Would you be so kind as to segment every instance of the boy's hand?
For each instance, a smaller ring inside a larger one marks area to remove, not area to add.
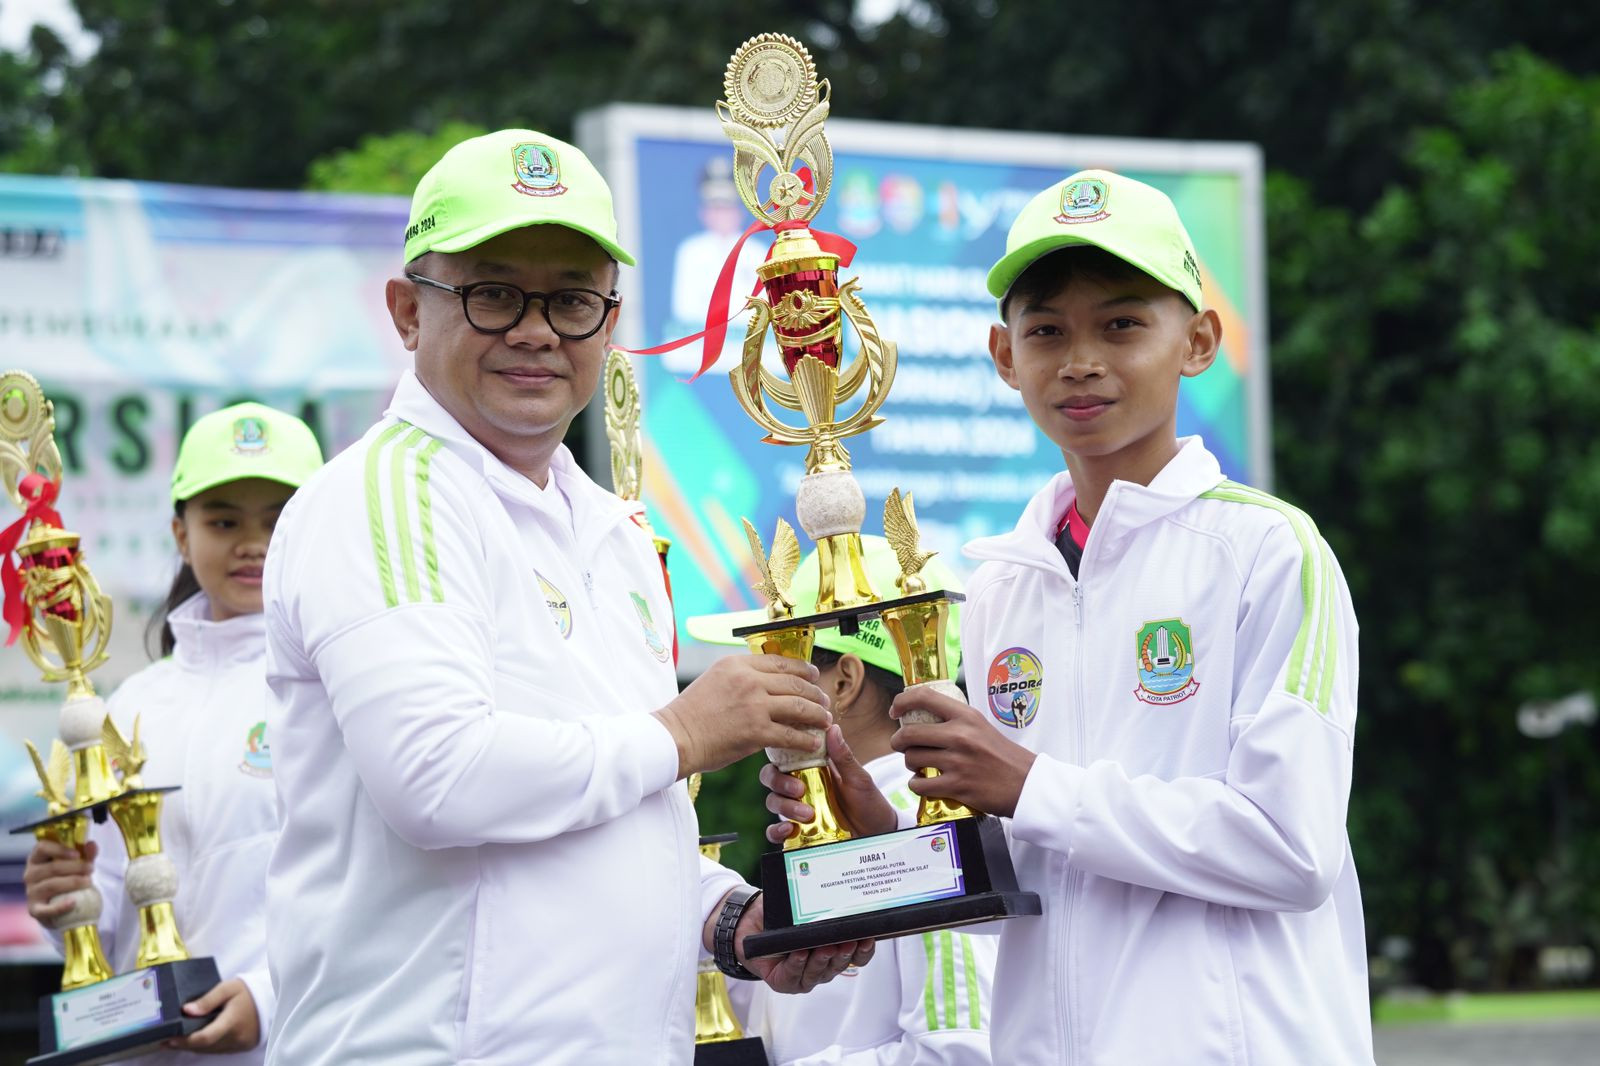
[[[69,894],[92,886],[93,865],[99,846],[92,840],[79,849],[48,840],[36,842],[26,862],[23,877],[29,915],[43,925],[70,912],[77,901]]]
[[[859,763],[844,740],[840,726],[834,725],[827,730],[826,743],[837,798],[842,809],[839,813],[847,823],[861,835],[871,835],[894,830],[898,824],[894,809],[878,789],[870,775]],[[767,809],[785,820],[768,827],[765,834],[770,843],[780,844],[798,830],[794,823],[810,821],[815,813],[808,804],[799,801],[805,789],[798,779],[768,763],[760,772],[761,783],[769,790],[766,802]]]
[[[173,1049],[209,1054],[219,1054],[251,1050],[261,1043],[259,1015],[251,993],[242,980],[234,978],[219,983],[201,997],[185,1005],[183,1010],[186,1015],[196,1018],[218,1010],[217,1017],[200,1029],[187,1036],[166,1041],[164,1046]]]
[[[905,755],[907,768],[914,772],[930,766],[941,771],[936,778],[913,777],[909,788],[918,795],[930,795],[959,802],[981,812],[1006,816],[1013,815],[1024,783],[1036,754],[1004,737],[981,714],[962,701],[918,686],[898,694],[889,712],[897,719],[912,709],[928,711],[941,720],[934,724],[902,724],[892,739],[891,746]]]

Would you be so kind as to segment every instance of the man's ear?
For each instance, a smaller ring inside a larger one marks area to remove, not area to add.
[[[1181,371],[1182,375],[1192,377],[1201,373],[1211,366],[1220,350],[1222,326],[1216,310],[1207,309],[1196,314],[1191,318],[1188,328],[1188,346]]]
[[[1004,323],[991,324],[988,342],[989,350],[998,374],[1012,389],[1020,390],[1013,361],[1013,354],[1008,326]]]
[[[416,283],[401,277],[393,277],[387,281],[385,291],[386,303],[396,329],[406,349],[413,352],[417,350],[420,334],[418,296]]]
[[[171,529],[181,558],[185,564],[190,564],[189,551],[187,540],[187,529],[182,517],[175,515],[171,521]]]

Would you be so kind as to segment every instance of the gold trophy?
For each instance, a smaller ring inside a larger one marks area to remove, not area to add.
[[[602,376],[605,383],[605,423],[609,445],[614,492],[623,500],[640,500],[642,487],[642,436],[640,428],[641,405],[639,391],[628,355],[615,349],[609,351]],[[697,1066],[766,1066],[767,1059],[761,1039],[744,1036],[729,998],[726,978],[710,958],[700,962],[697,972],[695,1041]],[[699,837],[699,853],[718,862],[722,846],[737,839],[737,833]],[[666,561],[670,542],[656,535],[643,515],[639,523],[651,534],[666,577]],[[687,782],[691,804],[697,800],[703,775],[691,774]]]
[[[164,794],[174,788],[144,788],[140,775],[146,757],[136,720],[129,740],[116,727],[87,675],[105,661],[113,609],[85,563],[78,534],[66,530],[50,505],[62,480],[62,463],[54,438],[53,408],[36,381],[23,371],[0,375],[0,485],[24,514],[6,540],[6,616],[18,625],[22,648],[49,682],[66,681],[67,695],[47,760],[28,742],[47,807],[47,818],[11,831],[79,848],[88,840],[90,819],[102,823],[108,814],[117,822],[129,856],[124,888],[139,911],[139,944],[134,971],[117,976],[105,960],[96,926],[103,902],[93,886],[71,893],[72,909],[49,923],[63,935],[65,960],[61,993],[40,1001],[41,1052],[29,1066],[61,1066],[126,1056],[196,1030],[211,1018],[185,1018],[181,1006],[212,988],[220,979],[213,959],[190,959],[171,909],[177,890],[177,871],[160,846],[159,817]]]
[[[944,628],[959,592],[927,589],[918,573],[932,553],[922,553],[910,498],[893,491],[885,512],[885,532],[901,562],[900,598],[885,601],[870,585],[862,564],[861,527],[867,508],[843,441],[875,427],[897,370],[897,346],[881,337],[859,295],[858,280],[838,284],[839,256],[828,250],[830,239],[810,227],[831,189],[832,153],[824,131],[831,93],[800,41],[767,33],[746,41],[730,58],[716,112],[734,150],[734,181],[745,206],[776,233],[771,255],[757,271],[764,291],[746,302],[752,314],[731,384],[740,405],[765,432],[767,444],[808,446],[795,515],[818,549],[819,589],[816,604],[794,604],[787,591],[801,551],[794,530],[780,519],[770,554],[747,519],[744,524],[767,604],[768,622],[733,630],[753,651],[809,661],[816,629],[835,626],[848,635],[870,618],[881,617],[895,642],[907,685],[929,685],[962,699],[949,667]],[[747,955],[762,956],[869,937],[891,936],[1040,911],[1037,895],[1018,891],[1000,823],[945,800],[924,800],[914,829],[863,838],[840,813],[820,730],[810,750],[767,749],[774,766],[801,779],[814,817],[762,862],[766,931],[746,939]],[[782,375],[763,363],[763,350],[770,331],[780,353]],[[841,338],[847,321],[858,339],[850,358]],[[811,181],[794,172],[807,167]]]

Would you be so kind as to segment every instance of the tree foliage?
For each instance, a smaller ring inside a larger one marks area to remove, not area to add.
[[[1412,944],[1411,973],[1431,985],[1524,982],[1536,943],[1600,943],[1600,755],[1594,728],[1530,741],[1513,724],[1519,703],[1600,688],[1590,606],[1600,600],[1600,302],[1600,22],[1582,4],[1464,0],[1447,8],[1411,0],[1230,0],[1184,9],[1156,0],[1085,6],[1001,0],[908,0],[887,23],[861,24],[853,0],[800,0],[755,11],[746,0],[546,0],[541,4],[252,0],[76,0],[100,51],[78,63],[44,30],[22,56],[0,55],[0,168],[233,185],[405,192],[444,147],[469,130],[528,125],[570,138],[576,113],[612,100],[710,106],[730,50],[756,32],[788,32],[804,39],[851,117],[1104,135],[1257,140],[1268,158],[1269,269],[1278,490],[1316,515],[1348,574],[1363,625],[1361,714],[1350,829],[1364,883],[1372,947],[1398,935]],[[748,869],[763,817],[752,771],[744,766],[708,780],[702,803],[707,830],[740,829],[747,838],[733,857]]]

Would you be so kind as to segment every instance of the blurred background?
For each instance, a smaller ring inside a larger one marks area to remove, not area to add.
[[[1600,126],[1600,16],[1570,2],[1222,0],[1206,5],[847,0],[769,4],[728,0],[342,3],[319,0],[0,0],[0,173],[213,187],[203,192],[91,183],[63,186],[0,177],[0,279],[63,301],[45,272],[62,253],[39,203],[70,196],[102,206],[135,197],[168,228],[240,216],[230,241],[272,250],[284,225],[341,251],[287,279],[246,257],[233,275],[188,267],[185,312],[272,284],[262,320],[317,300],[347,300],[349,322],[311,346],[252,347],[248,328],[231,338],[224,362],[195,369],[206,320],[182,319],[64,386],[84,454],[70,460],[62,509],[110,564],[137,574],[102,689],[146,662],[138,618],[171,577],[163,488],[182,426],[241,392],[309,413],[327,444],[345,445],[377,415],[404,351],[340,360],[384,333],[380,299],[414,182],[445,148],[473,132],[518,125],[581,141],[580,115],[613,103],[687,106],[709,116],[730,51],[757,32],[785,32],[803,40],[832,86],[836,118],[1113,139],[1250,144],[1242,211],[1257,212],[1261,288],[1240,282],[1243,320],[1264,332],[1252,361],[1271,400],[1258,462],[1239,467],[1315,517],[1347,574],[1363,631],[1360,718],[1349,825],[1363,886],[1383,1060],[1411,1063],[1530,1060],[1516,1018],[1540,1017],[1591,1062],[1600,1010],[1600,745],[1594,699],[1600,672]],[[15,649],[0,657],[0,804],[10,825],[25,819],[33,784],[18,738],[51,729],[58,700]],[[0,1021],[27,1030],[33,997],[54,984],[12,893],[0,925]],[[745,835],[729,861],[750,870],[765,819],[751,761],[709,778],[700,801],[702,826]],[[50,343],[81,345],[17,311],[0,289],[0,361],[51,380]],[[573,446],[602,481],[604,437],[580,423]],[[232,200],[226,189],[357,195]],[[862,274],[889,245],[860,232]],[[704,170],[670,175],[710,203]],[[80,284],[116,288],[124,279],[84,268]],[[884,219],[908,193],[878,184]],[[138,234],[111,226],[106,261]],[[73,500],[73,471],[85,470],[94,498]],[[1002,453],[986,469],[991,477],[1022,467]],[[651,345],[676,334],[638,332],[621,340]],[[953,514],[940,527],[951,539],[971,531]],[[19,223],[5,214],[9,196],[32,213]],[[1467,1038],[1443,1022],[1481,1018]],[[965,358],[987,362],[976,330]]]

